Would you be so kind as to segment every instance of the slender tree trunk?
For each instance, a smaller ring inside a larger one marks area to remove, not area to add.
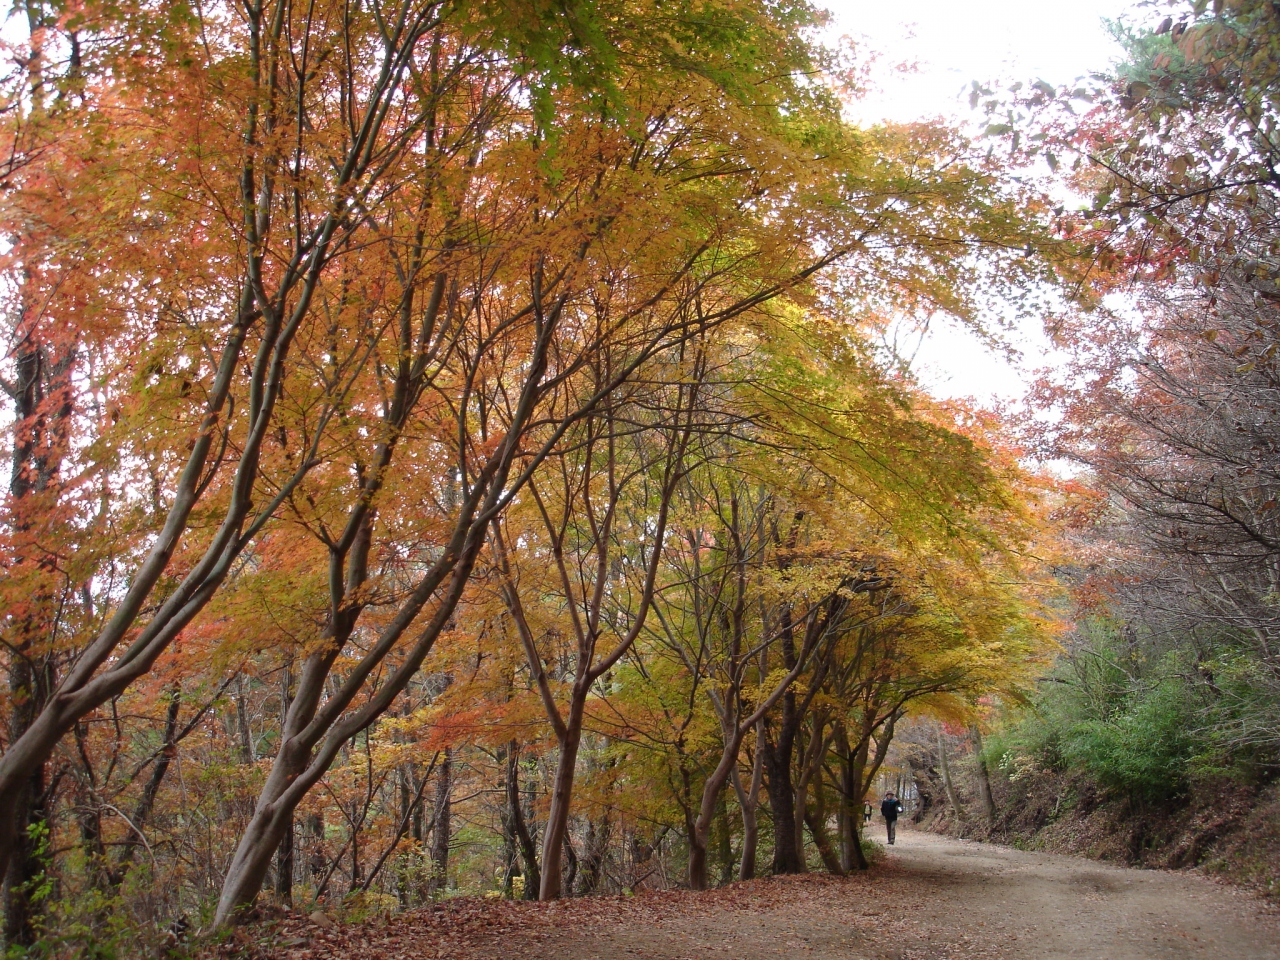
[[[32,895],[46,867],[46,859],[41,850],[47,836],[46,783],[46,762],[36,763],[12,798],[14,802],[9,809],[0,809],[0,832],[9,835],[13,852],[9,858],[3,881],[4,911],[4,943],[10,946],[26,947],[34,945],[39,935],[37,927],[38,907]],[[14,656],[10,676],[11,719],[10,724],[10,744],[30,727],[41,714],[50,692],[53,679],[51,657],[33,656],[28,652]]]
[[[937,733],[937,741],[944,787],[947,797],[957,821],[963,822],[965,818],[955,792],[950,772],[945,740],[940,726]]]
[[[276,851],[276,874],[275,893],[278,902],[285,905],[292,905],[292,891],[295,868],[295,819],[290,815]],[[291,654],[286,658],[281,685],[281,729],[284,727],[293,693],[293,658]]]
[[[795,785],[795,798],[793,802],[793,808],[795,812],[795,834],[794,843],[800,865],[799,872],[808,872],[807,853],[805,846],[805,836],[804,831],[807,808],[807,785],[802,781]]]
[[[971,732],[974,745],[974,754],[978,795],[982,815],[985,821],[989,826],[994,822],[995,814],[992,796],[989,772],[983,752],[983,744],[980,730],[976,724],[971,727]]]
[[[855,864],[852,848],[854,840],[854,821],[857,815],[853,802],[853,796],[856,791],[852,774],[853,760],[846,730],[841,726],[836,739],[835,750],[839,763],[839,804],[837,812],[837,830],[841,870],[847,873],[855,869]]]
[[[540,873],[535,842],[527,824],[520,794],[519,767],[519,748],[516,742],[512,741],[508,749],[507,766],[507,799],[508,813],[520,851],[523,863],[524,883],[524,899],[537,899],[540,892]]]
[[[441,896],[447,888],[449,851],[451,838],[452,762],[451,747],[446,747],[442,753],[439,769],[433,815],[433,841],[431,850],[432,872],[430,891],[433,898]]]
[[[752,776],[748,784],[744,786],[736,764],[731,773],[731,778],[739,803],[743,824],[743,842],[737,878],[741,881],[755,879],[757,864],[759,791],[763,775],[763,755],[758,747],[753,761]],[[756,733],[757,745],[764,739],[761,730],[762,724],[757,724]]]
[[[563,894],[563,850],[567,839],[569,814],[577,760],[581,739],[584,706],[583,699],[575,689],[566,726],[565,735],[561,741],[558,760],[552,784],[551,801],[544,835],[539,900],[557,900]]]
[[[711,827],[722,798],[725,785],[736,769],[738,756],[744,734],[733,732],[724,746],[720,761],[704,783],[697,815],[689,830],[690,853],[688,867],[688,878],[691,889],[704,891],[709,885],[708,862],[708,849]]]
[[[808,872],[808,865],[805,841],[805,828],[808,815],[808,782],[802,777],[795,787],[795,795],[794,808],[796,812],[795,821],[795,848],[798,854],[801,867],[799,872]]]
[[[504,801],[501,808],[500,821],[502,832],[503,868],[501,891],[504,899],[512,899],[514,887],[514,877],[519,873],[517,844],[510,802],[512,768],[510,762],[510,747],[504,747],[498,751],[497,760],[502,764],[503,776],[502,784]]]
[[[235,699],[240,758],[242,764],[253,764],[256,758],[253,747],[251,730],[248,715],[245,677],[242,673],[237,679],[237,691]]]
[[[847,793],[849,834],[847,848],[842,852],[849,865],[848,870],[865,870],[870,867],[862,848],[862,831],[864,823],[864,808],[867,786],[865,776],[869,750],[869,735],[864,734],[857,748],[849,751],[847,763],[844,772]]]
[[[350,835],[351,861],[350,881],[348,893],[355,893],[360,887],[362,880],[359,839],[359,835],[363,817],[360,813],[357,801],[353,800],[351,806],[350,821],[351,837]]]
[[[414,805],[411,818],[410,834],[417,847],[421,847],[424,836],[424,827],[423,804],[420,798]],[[413,778],[414,765],[409,763],[406,773],[406,778]]]
[[[805,819],[811,835],[828,872],[836,876],[844,876],[839,856],[831,843],[826,828],[825,804],[821,801],[822,793],[821,784],[817,784],[813,804],[807,804],[805,808]]]
[[[757,749],[764,754],[767,789],[774,830],[774,847],[773,870],[774,875],[801,873],[806,869],[802,840],[796,843],[802,827],[795,805],[796,791],[792,771],[795,747],[803,717],[799,710],[795,693],[788,691],[782,698],[776,743],[770,742],[765,725],[765,736],[758,737]],[[790,613],[785,611],[781,633],[781,649],[784,665],[789,671],[797,665],[797,657]]]

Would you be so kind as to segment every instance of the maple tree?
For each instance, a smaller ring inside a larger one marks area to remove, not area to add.
[[[264,447],[276,433],[276,418],[295,345],[323,332],[316,294],[370,220],[350,213],[361,207],[373,216],[390,195],[397,162],[409,157],[426,115],[421,111],[392,133],[386,116],[399,97],[410,57],[434,27],[434,7],[406,7],[387,42],[370,61],[380,67],[366,77],[353,46],[322,55],[323,71],[363,82],[339,114],[350,136],[331,140],[303,121],[308,91],[315,91],[316,107],[338,105],[307,62],[292,65],[294,85],[281,82],[278,50],[262,49],[262,33],[278,44],[286,24],[261,8],[245,11],[244,21],[184,22],[167,9],[143,10],[119,23],[105,11],[90,44],[74,34],[73,57],[63,82],[68,92],[50,136],[73,138],[67,162],[76,179],[62,186],[76,198],[67,214],[59,191],[37,181],[12,194],[19,212],[46,226],[45,250],[28,245],[18,250],[25,271],[56,253],[43,284],[28,283],[23,295],[49,324],[79,315],[79,286],[93,282],[89,330],[103,336],[101,360],[122,392],[103,397],[114,419],[128,419],[156,499],[151,527],[121,589],[101,595],[87,634],[54,694],[10,742],[0,763],[0,805],[5,810],[0,859],[6,867],[18,833],[20,787],[76,722],[141,678],[211,598],[245,550],[315,463],[305,444],[267,490],[261,488]],[[347,343],[329,358],[336,376],[312,388],[317,438],[338,410],[350,367],[362,363],[365,350]],[[94,248],[102,222],[82,217],[102,192],[121,179],[131,189],[112,200],[126,243]],[[247,60],[235,66],[220,53],[238,31],[249,43]],[[132,57],[133,44],[163,31],[167,39],[150,59]],[[97,144],[116,129],[135,136],[99,160]],[[100,90],[88,80],[121,71],[121,82]],[[175,110],[197,122],[195,130],[174,124]],[[166,428],[182,437],[175,452],[164,444]],[[61,172],[32,163],[17,174]],[[296,102],[291,134],[282,120]],[[316,18],[309,28],[328,29]]]
[[[504,888],[514,893],[515,861],[544,897],[602,884],[613,829],[628,831],[635,877],[674,840],[616,816],[601,794],[634,773],[616,752],[638,728],[609,712],[694,691],[688,722],[712,734],[674,762],[716,757],[684,819],[691,882],[706,886],[708,837],[731,782],[752,833],[758,790],[769,790],[776,870],[803,868],[805,820],[820,841],[825,821],[820,767],[840,727],[829,681],[888,567],[911,607],[907,637],[973,645],[972,631],[1004,621],[942,589],[943,571],[967,591],[1014,527],[993,522],[1030,496],[989,469],[993,451],[888,379],[862,345],[859,313],[925,307],[979,325],[986,296],[1027,290],[1049,273],[1025,248],[1048,242],[1040,203],[954,133],[935,127],[852,129],[840,118],[838,60],[810,40],[819,15],[803,4],[575,5],[567,10],[405,0],[393,7],[332,4],[30,6],[32,30],[6,101],[5,224],[14,464],[4,522],[8,734],[0,761],[0,845],[10,943],[39,939],[52,836],[82,853],[85,929],[101,929],[122,897],[152,918],[193,897],[219,926],[245,914],[265,886],[287,901],[303,876],[313,898],[332,893],[341,877],[356,898],[394,881],[400,903],[443,893],[463,788],[499,785]],[[737,608],[736,626],[688,613],[695,606]],[[574,850],[575,795],[588,815],[582,858]],[[724,496],[743,505],[737,517],[706,512]],[[953,674],[978,687],[992,675],[966,667]],[[203,776],[172,783],[188,760]]]

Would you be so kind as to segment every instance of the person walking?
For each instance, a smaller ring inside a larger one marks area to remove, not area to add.
[[[899,815],[904,808],[891,790],[885,796],[880,806],[880,811],[886,822],[887,834],[887,841],[889,845],[895,845],[896,823]]]

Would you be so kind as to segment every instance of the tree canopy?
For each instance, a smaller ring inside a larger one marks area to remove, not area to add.
[[[209,930],[246,918],[261,900],[408,906],[455,888],[543,898],[640,885],[677,864],[691,887],[755,873],[762,843],[776,872],[805,871],[809,842],[834,873],[863,865],[856,815],[905,710],[969,718],[983,697],[1017,690],[1054,641],[1052,484],[1026,470],[997,418],[927,397],[874,349],[875,319],[890,311],[940,311],[981,331],[997,298],[1034,307],[1065,249],[1044,199],[961,133],[938,125],[855,127],[841,117],[850,66],[818,40],[824,17],[806,3],[332,3],[28,3],[26,40],[6,50],[1,191],[10,480],[0,525],[0,656],[8,675],[0,772],[0,845],[8,945],[74,953],[90,940],[155,939],[179,915]]]

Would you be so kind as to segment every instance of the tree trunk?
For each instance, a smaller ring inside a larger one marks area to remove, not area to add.
[[[842,868],[839,857],[828,836],[825,823],[825,811],[818,798],[821,794],[820,787],[815,796],[815,803],[805,807],[805,819],[811,835],[828,872],[836,876],[843,876],[845,872]]]
[[[24,947],[35,945],[38,938],[38,908],[31,896],[46,866],[43,848],[47,843],[46,778],[46,763],[42,760],[34,766],[17,791],[12,791],[9,809],[0,809],[0,831],[11,844],[12,853],[8,860],[3,882],[4,910],[4,941],[6,945]],[[53,678],[51,657],[20,654],[13,657],[10,675],[10,744],[30,728],[41,714],[50,692]]]
[[[796,792],[792,771],[795,746],[803,718],[794,692],[788,691],[781,699],[781,708],[776,742],[770,742],[767,724],[762,726],[764,736],[757,736],[757,750],[763,754],[767,779],[766,784],[774,831],[773,871],[775,875],[802,873],[806,868],[802,841],[797,843],[802,825],[795,806]],[[797,662],[793,629],[789,610],[784,610],[780,632],[783,664],[788,670],[794,669]]]
[[[236,710],[236,721],[239,744],[240,762],[247,765],[254,763],[256,759],[252,741],[252,737],[247,707],[247,694],[245,688],[245,678],[242,673],[237,679],[237,690],[235,698]]]
[[[525,819],[520,793],[519,770],[519,748],[516,741],[512,741],[508,749],[507,766],[507,799],[508,813],[523,861],[524,885],[524,899],[537,899],[540,892],[540,873],[535,842]]]
[[[793,805],[795,812],[795,847],[799,859],[800,867],[799,872],[808,872],[808,865],[804,831],[808,804],[808,789],[807,784],[803,778],[795,785],[795,799]]]
[[[498,751],[496,760],[502,764],[503,774],[502,786],[504,801],[501,808],[500,821],[502,830],[503,872],[500,890],[504,899],[512,899],[514,888],[514,877],[519,874],[517,843],[510,804],[512,771],[510,761],[510,747],[504,747]]]
[[[711,827],[721,800],[726,783],[736,769],[738,756],[744,734],[734,732],[723,748],[720,761],[704,783],[697,815],[688,832],[690,849],[688,875],[690,887],[695,890],[706,890],[709,884],[708,863],[708,849]]]
[[[278,903],[288,906],[292,906],[292,891],[295,868],[295,819],[290,815],[276,853],[276,875],[275,892]],[[293,693],[293,657],[291,653],[286,659],[281,684],[281,707],[280,722],[283,729],[286,720]]]
[[[441,896],[447,888],[449,851],[451,836],[452,755],[450,747],[445,747],[440,762],[433,814],[433,839],[431,851],[432,875],[428,892],[434,898]]]
[[[854,869],[861,871],[869,869],[869,865],[862,847],[862,832],[864,824],[862,812],[858,811],[857,816],[851,818],[851,843],[850,858]]]
[[[411,826],[411,837],[415,840],[416,845],[420,847],[424,836],[424,828],[423,805],[420,801],[415,807],[412,817]]]
[[[363,819],[359,809],[357,801],[353,800],[349,819],[351,833],[350,837],[351,857],[350,881],[348,893],[352,894],[359,890],[362,882],[359,840],[359,834]]]
[[[699,891],[708,889],[709,884],[708,859],[708,852],[706,840],[702,838],[701,843],[697,835],[697,829],[695,824],[689,831],[688,881],[691,889]]]
[[[719,864],[718,884],[722,886],[729,883],[733,875],[734,861],[732,847],[732,839],[725,792],[722,788],[717,804],[715,827],[716,844]]]
[[[306,748],[284,736],[280,751],[264,786],[253,815],[241,836],[239,845],[225,876],[218,911],[218,924],[230,921],[236,909],[251,903],[261,888],[272,858],[292,817],[297,803],[310,785],[302,783],[301,779],[308,766]],[[289,794],[297,796],[292,803],[288,802]]]
[[[563,894],[563,849],[567,840],[569,812],[580,744],[584,705],[576,690],[564,736],[561,742],[558,760],[552,784],[551,800],[543,843],[539,900],[556,900]]]
[[[763,755],[758,747],[754,758],[751,781],[744,787],[736,763],[731,773],[731,778],[739,803],[743,824],[743,844],[739,862],[738,879],[742,881],[754,879],[757,865],[759,792],[763,774]],[[756,727],[757,745],[763,740],[760,723]]]
[[[847,820],[848,825],[847,844],[842,850],[842,863],[848,863],[847,870],[867,870],[869,866],[862,848],[861,837],[862,833],[866,790],[865,774],[869,750],[869,736],[864,735],[856,749],[849,749],[843,772],[846,794],[845,801],[848,805]]]
[[[855,860],[852,850],[854,839],[854,822],[858,814],[854,806],[853,798],[856,791],[853,774],[853,759],[846,731],[843,726],[839,730],[835,745],[835,750],[839,763],[839,806],[837,812],[837,835],[839,846],[841,869],[846,873],[855,869]]]
[[[579,860],[573,846],[567,830],[566,830],[563,843],[564,853],[564,860],[563,875],[561,883],[561,890],[572,895],[579,870]]]
[[[766,789],[773,821],[774,839],[773,873],[777,875],[801,873],[805,870],[802,853],[796,842],[797,830],[797,818],[795,806],[795,790],[792,778],[792,758],[795,732],[785,713],[777,744],[770,744],[766,738],[761,740],[759,748],[763,753],[766,775]]]
[[[982,815],[986,823],[990,826],[994,821],[995,813],[992,797],[989,772],[983,752],[983,744],[979,727],[975,724],[971,729],[974,746],[974,754],[976,771],[977,789]]]
[[[937,733],[937,738],[944,788],[950,804],[958,822],[964,822],[964,814],[956,795],[950,773],[946,747],[943,733],[940,726]]]

